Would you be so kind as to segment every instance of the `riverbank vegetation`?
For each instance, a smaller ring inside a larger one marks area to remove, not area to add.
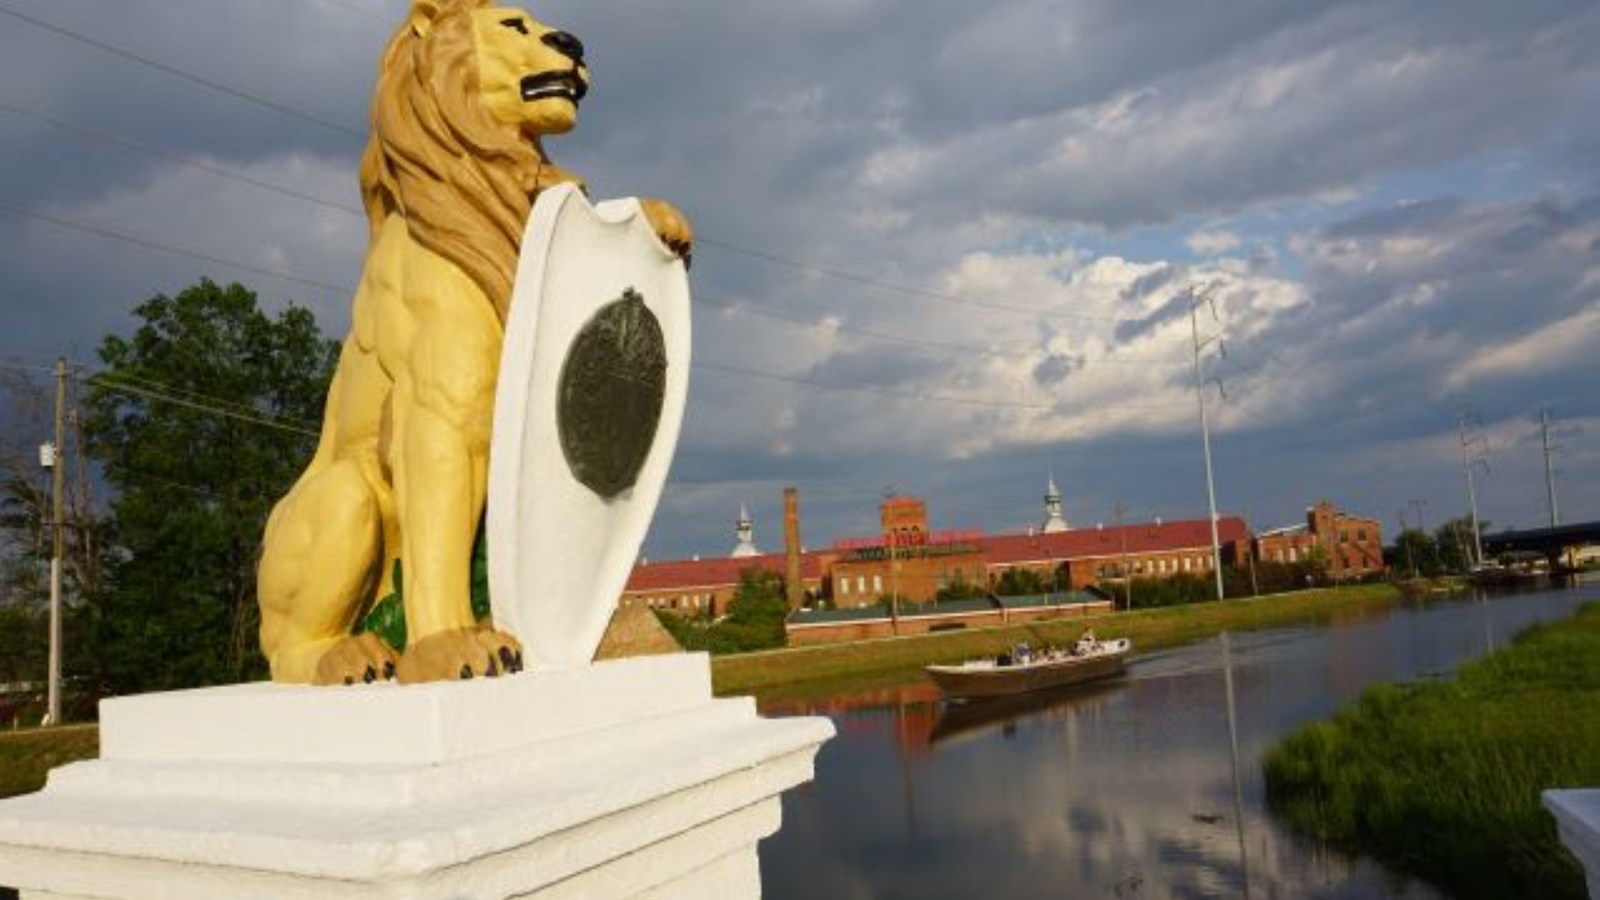
[[[1287,735],[1265,760],[1270,805],[1297,827],[1336,846],[1373,855],[1465,898],[1539,897],[1580,899],[1586,896],[1582,870],[1560,844],[1553,819],[1539,804],[1542,789],[1600,784],[1600,604],[1590,604],[1568,621],[1530,628],[1500,652],[1463,668],[1453,681],[1375,687],[1330,721],[1313,723]]]
[[[818,696],[842,690],[861,689],[902,682],[919,676],[923,665],[1001,652],[1019,641],[1070,644],[1087,624],[1095,627],[1102,637],[1130,637],[1140,653],[1208,638],[1224,630],[1248,630],[1337,619],[1385,608],[1400,597],[1390,585],[1376,584],[1256,598],[1190,604],[1085,617],[1075,616],[1019,624],[836,644],[807,646],[714,658],[713,682],[718,694],[754,694],[764,699]]]

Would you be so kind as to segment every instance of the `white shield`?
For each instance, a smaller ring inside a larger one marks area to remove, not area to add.
[[[529,668],[567,667],[591,662],[639,551],[660,496],[678,438],[685,404],[690,360],[689,288],[682,261],[659,241],[635,198],[612,200],[594,206],[572,185],[559,185],[540,194],[526,226],[503,346],[491,442],[487,508],[487,545],[491,607],[496,626],[514,634],[527,648]],[[593,322],[625,303],[637,313],[640,299],[659,327],[659,345],[665,352],[664,388],[654,437],[625,467],[631,486],[606,481],[608,496],[580,480],[583,467],[573,468],[570,427],[564,439],[559,418],[563,395],[568,405],[585,400],[565,377],[577,346],[592,346]]]

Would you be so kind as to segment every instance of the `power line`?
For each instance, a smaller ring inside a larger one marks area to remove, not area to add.
[[[267,191],[362,217],[366,214],[360,207],[333,201],[209,163],[203,160],[169,151],[127,138],[77,125],[0,101],[0,112],[37,121],[87,140],[92,140],[124,147],[148,156],[191,168]]]
[[[370,20],[390,25],[398,24],[399,16],[381,16],[350,0],[323,0],[348,12]]]
[[[0,211],[27,218],[37,219],[57,226],[127,243],[148,249],[198,260],[309,286],[341,296],[349,296],[353,289],[272,269],[247,264],[137,237],[123,233],[47,215],[0,202]],[[1045,404],[1016,401],[952,397],[947,395],[898,392],[864,386],[831,385],[787,375],[702,362],[695,362],[695,366],[806,385],[824,389],[845,390],[872,393],[903,398],[974,405],[1003,406],[1046,410],[1056,408],[1056,404]],[[1122,408],[1161,408],[1175,404],[1117,404]]]
[[[900,344],[942,350],[951,350],[998,359],[1011,360],[1017,358],[1017,353],[969,343],[920,338],[842,323],[828,323],[809,320],[775,311],[765,305],[742,299],[732,302],[721,302],[705,299],[702,291],[697,301],[732,313],[748,313],[805,328],[822,328]],[[1187,362],[1176,360],[1159,360],[1109,355],[1094,359],[1092,365],[1187,366]],[[1090,365],[1086,359],[1084,365]]]
[[[352,289],[271,269],[242,263],[140,238],[122,233],[46,215],[0,202],[0,211],[27,218],[37,219],[57,226],[127,243],[147,249],[194,259],[305,285],[347,297]],[[1055,404],[1030,403],[1017,401],[954,397],[948,395],[901,392],[867,386],[830,385],[798,377],[701,361],[696,361],[693,367],[794,383],[824,389],[854,391],[908,399],[986,406],[999,406],[1047,410],[1056,408]],[[1119,404],[1124,407],[1136,408],[1129,404]],[[1164,406],[1152,403],[1151,408]]]
[[[183,80],[217,93],[248,102],[284,115],[363,140],[367,137],[362,131],[322,117],[187,71],[172,65],[157,61],[120,47],[23,13],[0,3],[0,13],[61,37],[92,47],[101,51]]]
[[[105,370],[91,371],[86,367],[78,366],[79,370],[88,373],[88,378],[112,379],[118,382],[129,382],[150,391],[176,396],[200,404],[228,408],[247,416],[262,416],[262,411],[247,403],[214,396],[120,371]],[[272,415],[271,418],[279,422],[306,430],[314,430],[318,427],[316,423],[281,415]]]
[[[820,389],[866,393],[911,400],[945,402],[968,405],[987,406],[999,406],[1045,410],[1054,409],[1055,405],[1003,400],[991,400],[885,389],[867,385],[843,385],[818,382],[801,376],[789,375],[706,361],[695,361],[691,366],[724,373],[761,378]]]
[[[120,380],[116,376],[94,375],[79,378],[90,386],[129,394],[180,406],[196,411],[209,413],[236,420],[314,438],[319,436],[319,432],[285,422],[287,421],[246,414],[222,407],[200,403],[141,387]]]
[[[1136,318],[1045,311],[996,303],[928,289],[904,285],[846,271],[796,261],[763,251],[701,236],[695,239],[697,244],[758,259],[780,266],[901,294],[988,310],[1041,318],[1062,318],[1086,321],[1121,322],[1144,321]]]
[[[1057,410],[1060,404],[964,397],[913,391],[901,391],[868,385],[844,385],[821,382],[802,376],[776,373],[727,364],[696,360],[691,366],[724,373],[768,379],[817,389],[866,393],[909,400],[941,402],[977,406],[1045,410]],[[1188,406],[1187,400],[1168,403],[1135,404],[1127,403],[1095,404],[1099,408],[1145,410],[1162,410]]]
[[[254,274],[285,280],[343,296],[350,296],[352,289],[282,271],[230,260],[191,250],[149,240],[117,231],[53,216],[0,201],[0,212],[48,223],[61,228],[78,231],[160,252],[194,259],[216,265],[229,267]]]
[[[80,126],[0,101],[0,112],[37,121],[81,138],[120,146],[142,154],[284,196],[363,218],[367,214],[358,206],[333,201],[191,157],[165,150],[134,140]],[[923,339],[839,323],[830,327],[840,331],[906,345],[973,353],[995,358],[1010,359],[1014,354],[974,344]],[[803,327],[817,327],[819,323],[784,314],[748,300],[726,303],[702,300],[710,305],[732,312],[744,312]],[[1187,365],[1182,361],[1106,356],[1095,360],[1095,365]]]

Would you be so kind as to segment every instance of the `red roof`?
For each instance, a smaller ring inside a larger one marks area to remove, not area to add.
[[[1043,533],[989,536],[976,540],[987,562],[990,566],[1110,556],[1208,548],[1211,540],[1209,524],[1205,519]],[[636,592],[736,585],[743,569],[757,568],[783,575],[787,567],[783,553],[771,553],[753,557],[670,561],[636,564],[624,590]],[[1242,518],[1222,517],[1218,523],[1219,541],[1225,544],[1249,538],[1248,529]],[[810,552],[801,554],[802,579],[816,580],[822,576],[822,553]]]
[[[983,539],[981,547],[989,565],[1007,565],[1035,561],[1063,561],[1076,558],[1117,556],[1123,553],[1144,554],[1184,549],[1209,548],[1211,541],[1210,526],[1206,519],[1088,529],[1081,528],[1061,532],[994,536]],[[1242,519],[1235,517],[1221,517],[1218,522],[1219,541],[1224,544],[1249,538],[1248,528]]]
[[[652,562],[636,564],[624,589],[633,592],[698,587],[711,587],[738,584],[741,571],[752,568],[758,568],[781,575],[786,572],[786,556],[780,552],[757,556],[737,558],[725,557],[707,559]],[[818,553],[801,553],[802,580],[820,578],[822,569]]]

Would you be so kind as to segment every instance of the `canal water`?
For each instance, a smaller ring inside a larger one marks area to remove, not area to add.
[[[1329,715],[1374,682],[1439,678],[1501,644],[1529,624],[1565,617],[1587,600],[1600,599],[1600,583],[1568,588],[1412,603],[1323,625],[1236,634],[1230,637],[1243,816],[1237,818],[1222,648],[1218,639],[1138,658],[1123,679],[1037,700],[999,701],[999,705],[946,705],[927,683],[804,704],[774,705],[767,714],[828,714],[839,731],[818,757],[816,782],[784,796],[783,830],[760,845],[765,898],[932,900],[936,898],[1239,898],[1270,898],[1439,898],[1437,891],[1294,834],[1266,811],[1260,757],[1294,726]]]

